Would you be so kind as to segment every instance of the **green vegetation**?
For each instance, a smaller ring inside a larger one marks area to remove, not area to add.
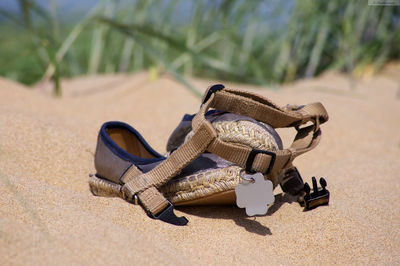
[[[348,1],[344,0],[330,1],[299,0],[281,7],[282,2],[270,1],[225,0],[219,1],[151,0],[126,1],[122,4],[115,0],[104,0],[90,10],[84,18],[70,24],[62,23],[56,8],[56,0],[50,0],[48,8],[41,7],[33,0],[18,0],[21,12],[13,12],[0,8],[0,16],[7,18],[0,23],[0,75],[29,84],[50,80],[54,81],[54,93],[61,96],[60,78],[78,75],[102,73],[131,72],[144,69],[169,73],[191,90],[197,92],[184,76],[192,75],[209,78],[263,84],[290,82],[298,78],[314,76],[330,68],[351,73],[368,65],[378,70],[386,61],[400,57],[400,8],[396,6],[368,6],[367,1]]]

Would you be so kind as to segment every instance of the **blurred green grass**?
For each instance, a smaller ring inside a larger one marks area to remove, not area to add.
[[[278,1],[252,1],[238,0],[204,1],[167,0],[133,1],[101,0],[83,18],[66,22],[56,9],[57,0],[50,0],[48,7],[40,5],[35,0],[18,0],[20,11],[12,11],[0,6],[0,14],[3,18],[0,23],[0,75],[16,80],[29,85],[49,80],[54,81],[54,93],[61,96],[60,78],[87,74],[131,72],[150,69],[171,74],[192,91],[197,92],[185,77],[190,76],[251,83],[262,85],[294,81],[299,78],[316,76],[324,71],[331,69],[352,73],[367,66],[378,70],[388,61],[400,58],[400,6],[368,6],[367,1],[323,1],[299,0],[283,5]]]
[[[28,36],[11,25],[0,25],[0,63],[0,75],[16,80],[26,84],[32,84],[38,81],[41,77],[43,68],[45,67],[37,58],[37,53],[35,45],[31,44]]]

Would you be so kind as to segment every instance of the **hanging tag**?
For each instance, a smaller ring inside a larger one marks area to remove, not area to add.
[[[239,208],[245,208],[247,216],[262,215],[266,215],[268,208],[268,204],[272,204],[274,202],[273,185],[270,180],[265,180],[263,175],[260,172],[255,174],[245,174],[242,176],[243,182],[237,185],[235,189],[236,197],[236,203]]]

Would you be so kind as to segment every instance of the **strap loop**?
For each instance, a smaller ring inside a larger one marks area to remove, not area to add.
[[[207,94],[206,92],[204,99],[203,97],[202,104],[203,104],[207,102],[211,96],[213,94],[217,91],[224,89],[226,87],[222,84],[216,84],[212,86],[207,90]]]
[[[271,161],[270,159],[269,165],[265,173],[263,174],[267,175],[270,173],[274,165],[276,158],[276,154],[272,152],[264,150],[252,149],[248,157],[246,164],[246,172],[253,173],[257,172],[253,170],[252,169],[254,160],[257,154],[263,154],[270,155],[271,157]]]

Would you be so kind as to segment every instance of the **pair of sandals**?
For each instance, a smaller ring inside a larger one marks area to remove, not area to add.
[[[303,181],[292,163],[296,157],[312,149],[318,144],[321,137],[320,125],[328,120],[328,114],[321,103],[314,103],[300,106],[290,105],[280,107],[262,96],[249,92],[227,88],[219,84],[210,87],[204,94],[199,112],[194,115],[185,115],[170,137],[167,144],[167,154],[162,155],[155,151],[133,127],[121,122],[105,122],[99,132],[94,161],[96,174],[90,176],[90,189],[94,195],[121,197],[129,202],[140,204],[150,217],[175,225],[186,225],[188,221],[185,217],[177,217],[173,211],[173,206],[235,204],[236,198],[235,188],[248,180],[244,177],[251,173],[261,173],[266,180],[270,180],[275,188],[279,183],[284,191],[294,195],[299,193],[304,187]],[[295,127],[297,132],[291,147],[283,149],[282,141],[274,128]]]

